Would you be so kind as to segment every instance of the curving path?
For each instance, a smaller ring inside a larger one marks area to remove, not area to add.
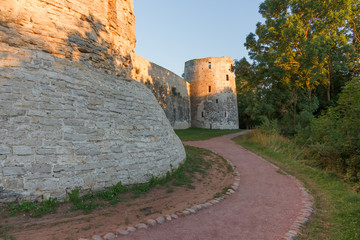
[[[253,240],[263,240],[267,239],[272,240],[281,239],[289,230],[291,226],[300,214],[303,206],[302,202],[303,198],[301,192],[294,179],[286,175],[281,174],[277,172],[277,168],[254,154],[243,149],[243,148],[230,140],[244,132],[219,137],[204,141],[185,142],[184,144],[208,149],[221,155],[232,162],[237,168],[241,175],[240,186],[237,192],[219,204],[201,211],[196,214],[181,218],[158,226],[147,230],[140,230],[120,239],[154,240],[163,239],[175,240],[179,239],[194,240]]]

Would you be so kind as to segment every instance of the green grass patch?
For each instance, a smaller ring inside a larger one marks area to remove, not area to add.
[[[241,131],[243,131],[239,129],[231,130],[225,130],[211,129],[213,130],[208,129],[192,128],[188,128],[190,129],[180,130],[175,130],[175,132],[182,141],[190,141],[207,140],[216,137],[222,136],[227,134],[236,133]]]
[[[56,213],[57,208],[59,204],[58,200],[55,198],[51,198],[49,199],[44,201],[39,204],[33,202],[25,201],[21,202],[20,204],[16,203],[11,203],[9,206],[9,214],[10,216],[14,216],[20,213],[20,212],[24,212],[28,213],[32,217],[40,217],[44,215],[45,214]]]
[[[291,151],[292,145],[287,146],[286,142],[282,143],[278,141],[272,136],[269,136],[257,133],[240,136],[232,140],[237,143],[263,157],[268,161],[273,163],[283,170],[301,180],[314,198],[316,210],[315,214],[311,220],[306,226],[303,235],[297,239],[304,239],[321,240],[325,239],[336,240],[355,240],[360,239],[360,195],[350,189],[350,187],[341,177],[334,173],[306,165],[306,161],[302,160],[297,149]]]
[[[129,186],[122,185],[121,182],[105,190],[97,192],[90,192],[85,194],[81,194],[79,189],[75,189],[67,193],[66,203],[71,203],[70,211],[81,211],[85,214],[89,214],[95,209],[100,206],[114,205],[129,198],[137,198],[148,192],[153,188],[159,185],[163,185],[167,189],[166,192],[170,193],[175,190],[170,186],[183,186],[189,189],[194,189],[193,181],[199,181],[206,176],[206,172],[214,164],[221,166],[227,163],[222,157],[222,161],[216,161],[211,159],[207,161],[204,160],[204,157],[213,155],[214,153],[204,149],[194,147],[186,146],[186,161],[177,168],[179,169],[169,171],[164,177],[152,177],[149,182],[141,184],[136,184]],[[38,203],[24,201],[20,203],[15,202],[8,205],[9,216],[14,216],[22,213],[26,213],[31,217],[40,217],[49,213],[55,213],[59,204],[61,204],[55,199],[51,199]],[[231,166],[226,166],[228,173],[232,171]]]

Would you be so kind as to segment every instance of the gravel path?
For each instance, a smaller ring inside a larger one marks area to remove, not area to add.
[[[271,240],[282,239],[289,230],[294,222],[301,214],[305,200],[301,190],[297,184],[295,179],[289,176],[279,173],[276,167],[258,157],[242,148],[230,139],[245,132],[228,135],[205,141],[184,142],[184,144],[208,149],[221,155],[232,162],[237,168],[241,175],[240,186],[237,192],[233,194],[224,201],[210,208],[202,210],[196,214],[180,218],[174,221],[168,221],[163,224],[156,227],[145,230],[139,230],[127,236],[122,236],[118,239],[156,240],[160,239],[165,240],[169,239],[174,240],[180,239],[197,240],[253,240],[263,240],[267,239]]]

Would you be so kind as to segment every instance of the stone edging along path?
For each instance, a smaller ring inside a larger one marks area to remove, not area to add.
[[[235,193],[238,189],[240,185],[240,174],[235,167],[231,161],[225,159],[231,166],[233,168],[235,175],[234,181],[229,190],[223,196],[213,199],[202,204],[198,204],[191,207],[187,208],[182,211],[178,211],[170,215],[161,216],[155,219],[149,219],[144,223],[139,223],[134,226],[129,226],[125,229],[117,229],[114,234],[110,232],[106,234],[102,237],[99,235],[93,235],[91,240],[112,240],[120,236],[126,236],[133,232],[136,232],[136,230],[145,229],[145,230],[151,227],[155,227],[158,225],[162,224],[167,221],[171,221],[177,219],[181,217],[185,217],[198,212],[203,209],[206,209],[210,207],[218,204],[227,198],[231,195]],[[79,240],[90,240],[86,238],[79,238]]]
[[[144,223],[140,223],[135,226],[115,230],[115,233],[108,233],[103,236],[96,235],[92,236],[91,240],[109,240],[126,238],[135,235],[134,239],[161,239],[158,237],[174,232],[173,228],[182,230],[186,228],[194,227],[194,231],[201,235],[199,227],[193,225],[199,224],[205,228],[203,234],[222,224],[229,225],[233,221],[235,225],[225,229],[220,229],[225,236],[216,236],[212,238],[208,236],[196,237],[184,236],[171,239],[250,239],[283,239],[288,240],[293,239],[300,234],[304,225],[310,218],[314,210],[312,197],[297,179],[289,175],[267,161],[235,144],[230,139],[244,133],[244,132],[220,137],[205,141],[188,142],[184,144],[208,149],[224,157],[232,165],[236,175],[232,186],[225,195],[202,204],[195,205],[180,212],[148,220]],[[159,228],[153,227],[177,219],[181,219],[186,216],[190,217],[181,221]],[[244,169],[251,161],[256,162],[255,168],[249,169]],[[188,229],[178,234],[190,234],[192,229]],[[270,178],[261,179],[261,175],[266,175],[271,172]],[[141,231],[137,233],[141,229],[153,229],[148,233]],[[228,198],[229,199],[218,206],[214,206]],[[274,179],[275,185],[271,183],[270,179]],[[218,221],[225,221],[228,223],[218,223]],[[229,231],[234,232],[231,238]],[[241,188],[239,189],[241,175]],[[214,220],[214,215],[219,217]],[[260,176],[254,176],[255,172]],[[90,240],[84,238],[78,240]],[[218,225],[209,226],[214,223]],[[218,231],[214,230],[216,235]]]
[[[295,183],[300,190],[301,192],[302,198],[302,202],[303,206],[299,216],[298,216],[294,222],[291,226],[289,231],[284,235],[283,240],[290,240],[295,238],[302,233],[302,230],[304,226],[310,219],[315,210],[314,207],[313,198],[312,196],[303,185],[302,182],[297,179],[293,176],[282,170],[274,164],[270,163],[266,160],[250,151],[245,150],[251,154],[256,155],[257,157],[270,164],[279,171],[291,178]]]

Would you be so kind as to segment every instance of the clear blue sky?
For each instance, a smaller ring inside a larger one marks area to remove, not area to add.
[[[262,16],[258,13],[259,4],[264,0],[134,0],[135,9],[137,42],[135,52],[139,55],[172,71],[181,76],[184,70],[184,63],[188,60],[197,58],[229,56],[235,59],[240,59],[247,56],[247,52],[244,44],[247,35],[251,32],[255,32],[257,22],[263,22]]]

